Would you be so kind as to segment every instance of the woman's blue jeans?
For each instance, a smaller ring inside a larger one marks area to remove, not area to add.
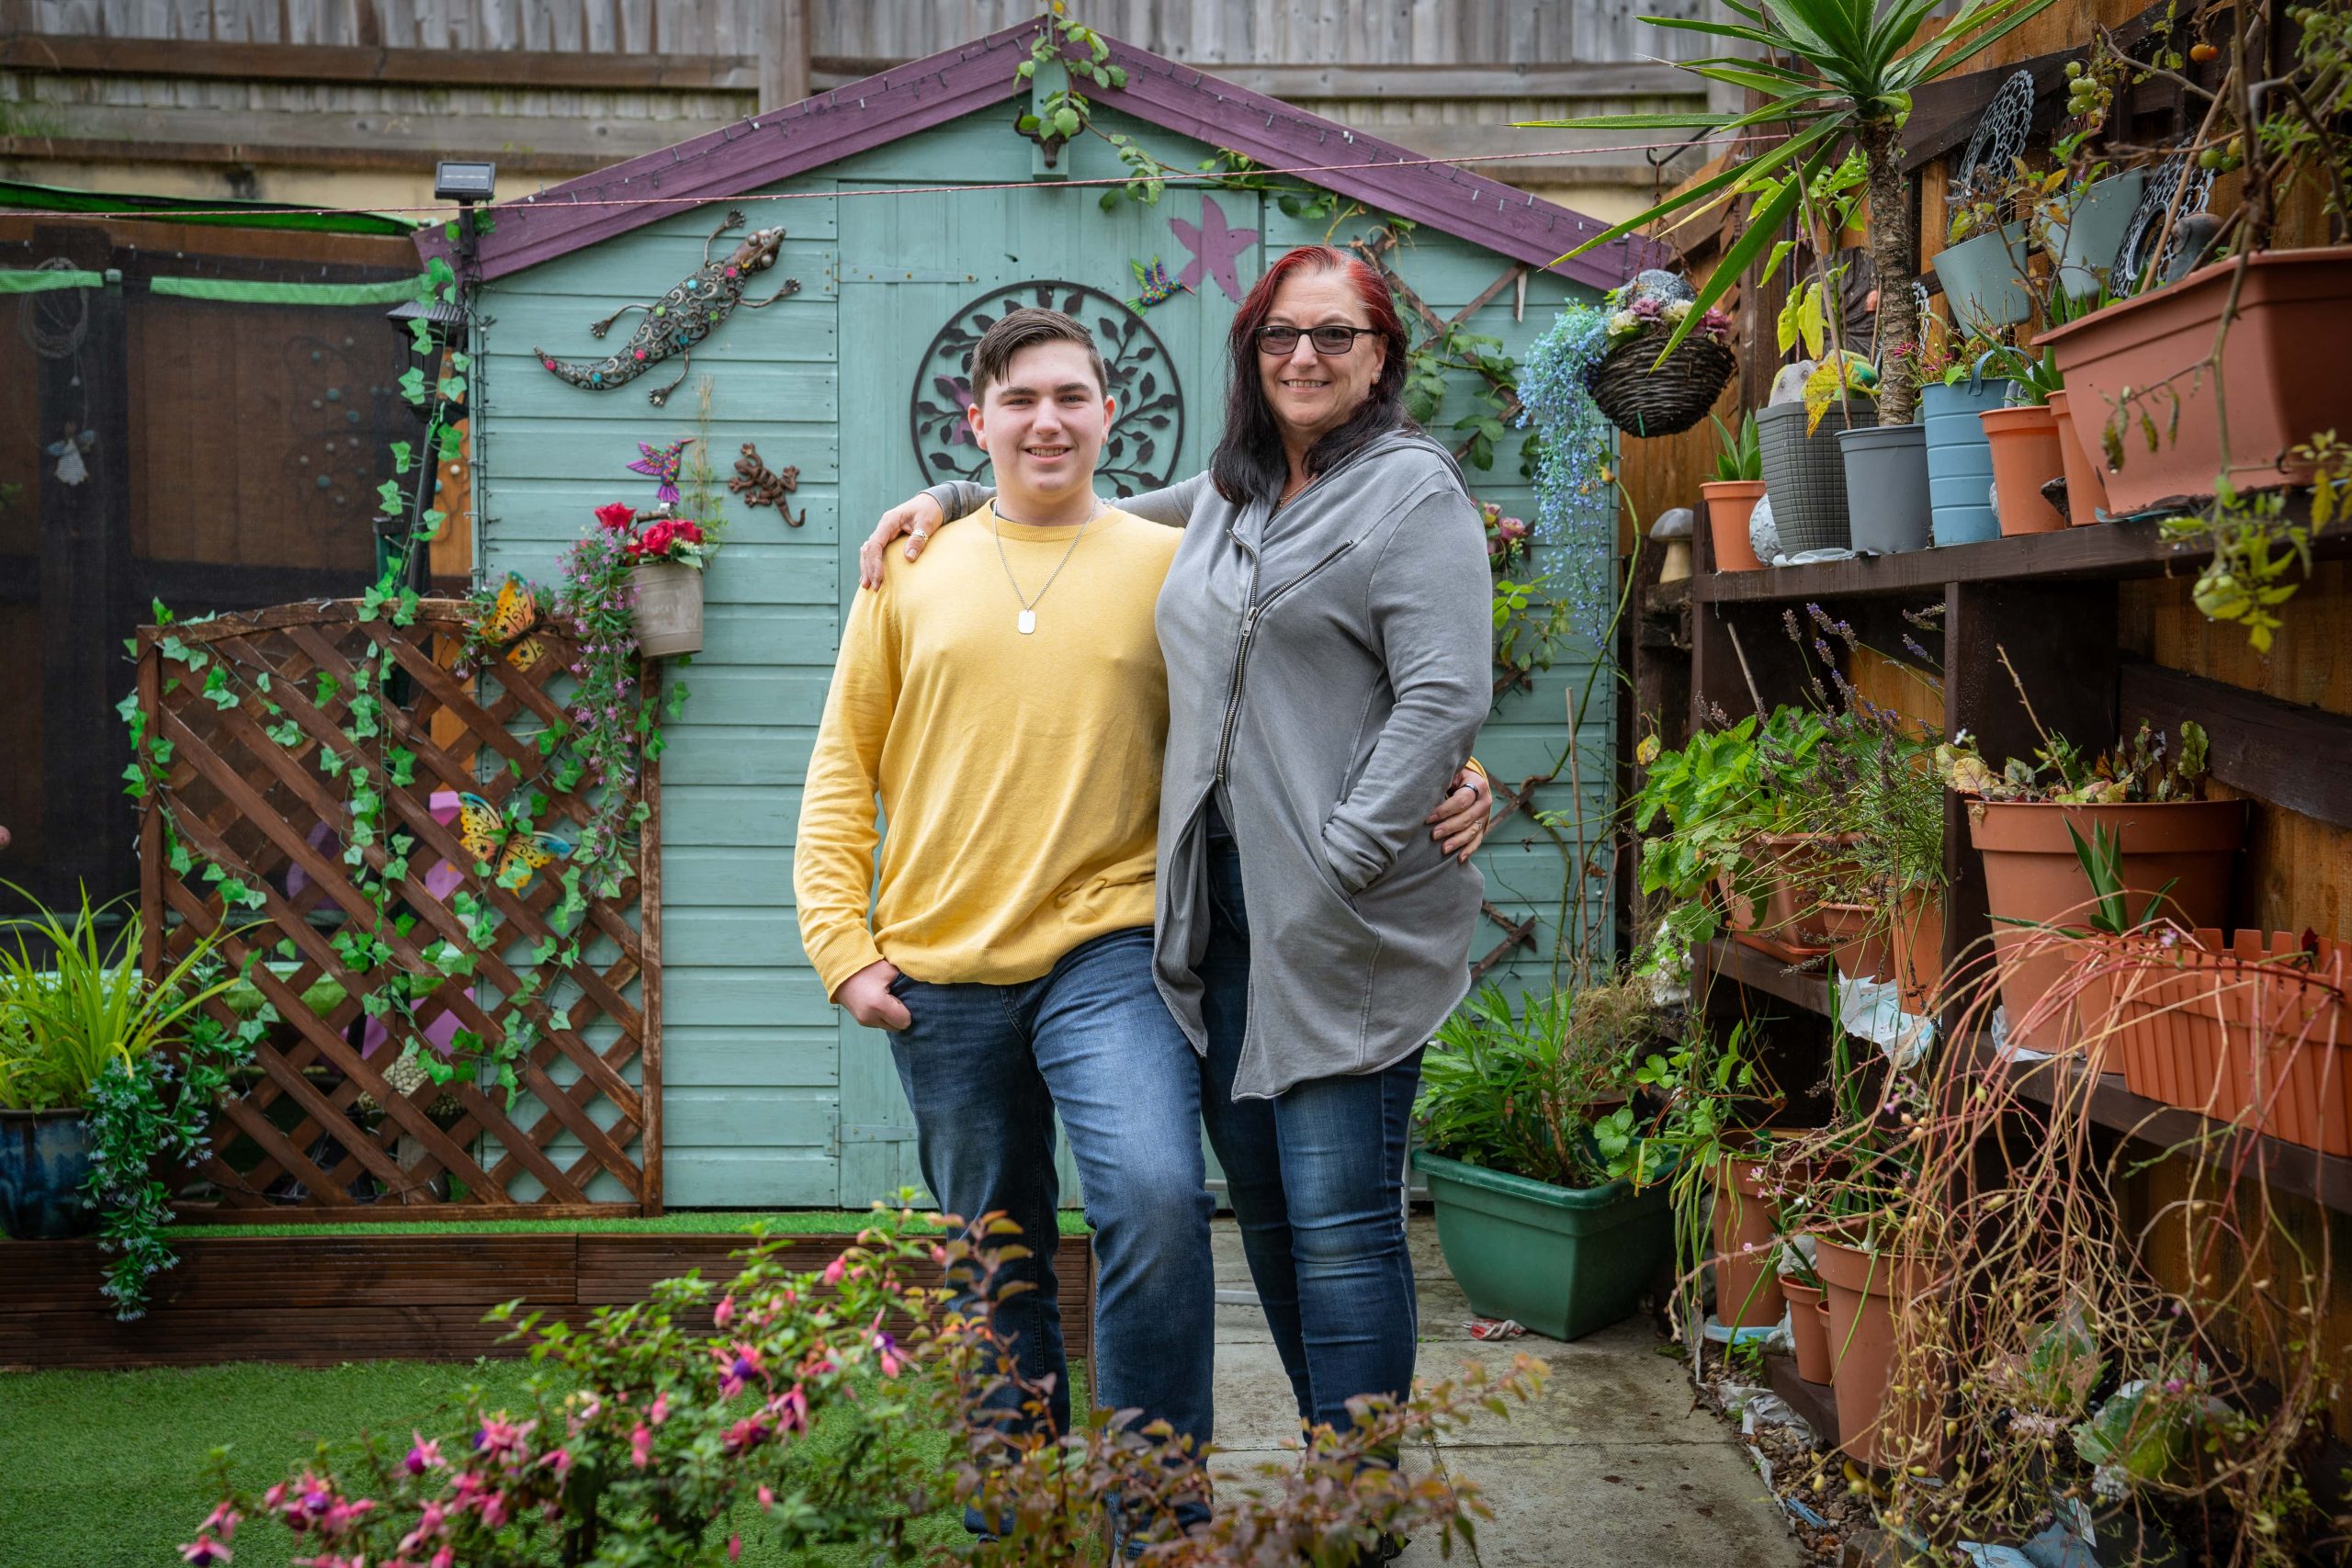
[[[1405,1398],[1414,1376],[1418,1325],[1414,1281],[1403,1222],[1403,1175],[1409,1112],[1419,1082],[1419,1051],[1380,1072],[1306,1080],[1271,1100],[1235,1100],[1232,1092],[1246,1022],[1250,978],[1249,931],[1237,851],[1231,839],[1214,835],[1209,844],[1210,935],[1201,964],[1208,1048],[1203,1069],[1202,1107],[1210,1142],[1224,1171],[1254,1284],[1304,1421],[1347,1430],[1349,1398],[1368,1395]]]

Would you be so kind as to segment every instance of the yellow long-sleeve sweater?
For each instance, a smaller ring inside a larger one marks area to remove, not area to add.
[[[1167,721],[1166,676],[1152,613],[1181,533],[1111,508],[1094,519],[1037,607],[1035,633],[1018,631],[1019,602],[998,558],[995,532],[1023,593],[1035,596],[1070,546],[1072,530],[1002,523],[987,508],[935,536],[917,564],[889,551],[884,588],[860,593],[852,607],[807,778],[795,852],[794,881],[802,941],[830,997],[854,974],[885,956],[919,981],[1010,984],[1044,976],[1063,954],[1097,935],[1152,924],[1157,816]]]

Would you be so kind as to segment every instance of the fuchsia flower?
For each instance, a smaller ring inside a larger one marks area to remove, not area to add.
[[[762,1483],[756,1489],[756,1496],[759,1506],[763,1511],[772,1511],[775,1504],[775,1495],[771,1487]]]
[[[669,1411],[669,1402],[666,1391],[658,1393],[650,1409],[649,1417],[652,1425],[659,1426],[666,1420]]]
[[[807,1397],[801,1386],[796,1383],[793,1387],[770,1400],[766,1408],[783,1432],[795,1432],[806,1429],[808,1416]]]
[[[419,1476],[428,1470],[441,1467],[444,1462],[440,1453],[438,1441],[424,1439],[421,1433],[413,1429],[413,1446],[405,1457],[404,1467],[411,1476]]]
[[[828,1264],[821,1276],[823,1283],[829,1286],[839,1286],[846,1269],[845,1258],[837,1256]]]
[[[729,1562],[740,1561],[742,1550],[742,1541],[740,1534],[734,1534],[729,1537],[727,1547],[727,1555]]]
[[[400,1549],[403,1553],[417,1550],[433,1540],[446,1535],[447,1530],[447,1514],[445,1506],[437,1500],[425,1502],[420,1512],[417,1526],[400,1541]]]
[[[641,1469],[647,1467],[650,1459],[652,1444],[652,1433],[646,1425],[639,1423],[631,1432],[630,1444],[633,1467]]]
[[[212,1568],[212,1565],[228,1563],[233,1556],[229,1548],[207,1535],[199,1535],[198,1539],[179,1548],[184,1559],[194,1568]]]
[[[714,1323],[716,1326],[724,1327],[729,1323],[734,1314],[734,1303],[731,1294],[723,1298],[714,1310]]]
[[[475,1438],[473,1445],[476,1451],[494,1457],[515,1456],[522,1452],[529,1433],[536,1422],[515,1424],[502,1416],[486,1418]]]

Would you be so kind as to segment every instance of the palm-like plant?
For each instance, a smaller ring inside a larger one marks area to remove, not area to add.
[[[69,921],[45,910],[22,923],[13,951],[0,947],[0,1110],[43,1111],[78,1108],[85,1103],[90,1088],[118,1063],[129,1066],[174,1036],[199,1005],[232,984],[231,978],[207,978],[220,933],[205,938],[166,973],[152,980],[140,968],[141,926],[137,913],[130,914],[111,943],[102,940],[99,917],[85,893],[78,915]],[[22,889],[0,883],[27,899]]]
[[[1763,103],[1743,113],[1625,114],[1523,123],[1548,129],[1688,130],[1734,133],[1759,127],[1785,127],[1787,139],[1669,197],[1653,208],[1597,235],[1568,255],[1579,254],[1676,213],[1691,219],[1751,191],[1759,198],[1744,231],[1700,290],[1693,309],[1665,347],[1668,353],[1777,235],[1850,138],[1864,156],[1871,249],[1879,288],[1878,339],[1897,354],[1917,354],[1914,244],[1902,167],[1901,133],[1916,88],[1946,74],[2043,9],[2052,0],[1968,0],[1939,32],[1921,37],[1935,0],[1724,0],[1744,23],[1648,16],[1653,25],[1703,33],[1758,47],[1763,58],[1717,57],[1683,63],[1699,76],[1762,94]],[[1917,389],[1908,375],[1887,375],[1879,400],[1883,423],[1910,421]]]

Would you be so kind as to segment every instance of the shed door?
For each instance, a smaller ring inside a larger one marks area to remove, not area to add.
[[[1106,496],[1154,488],[1203,468],[1223,389],[1218,359],[1234,305],[1214,283],[1202,295],[1180,294],[1138,317],[1122,302],[1139,292],[1129,263],[1164,254],[1173,271],[1185,257],[1169,240],[1168,211],[1126,204],[1109,216],[1098,210],[1099,190],[1043,186],[1010,192],[910,192],[885,197],[843,197],[840,208],[842,470],[839,578],[843,615],[857,588],[856,547],[881,511],[925,485],[951,476],[986,478],[983,454],[956,434],[968,347],[981,325],[1015,305],[1038,303],[1039,286],[1050,284],[1045,302],[1074,311],[1099,337],[1122,408],[1097,485]],[[840,1195],[844,1207],[857,1207],[921,1181],[908,1111],[885,1037],[840,1014]],[[1221,192],[1220,200],[1238,224],[1254,223],[1255,196]],[[1065,1149],[1059,1160],[1065,1201],[1076,1201],[1079,1183]],[[1255,248],[1238,263],[1244,285],[1257,274]],[[843,190],[875,188],[871,179],[842,182]]]

